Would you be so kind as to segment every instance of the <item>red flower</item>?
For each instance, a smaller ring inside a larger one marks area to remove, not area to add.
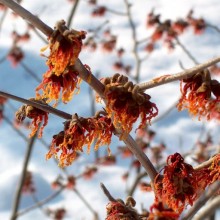
[[[181,81],[181,90],[182,96],[177,106],[178,110],[180,111],[186,108],[188,109],[189,113],[200,118],[203,117],[207,117],[205,118],[210,119],[210,114],[220,100],[219,101],[220,93],[220,83],[216,80],[211,80],[210,74],[208,70],[205,70],[187,79]],[[211,97],[212,93],[216,98],[214,99]],[[182,84],[185,83],[185,85]]]
[[[178,34],[182,34],[188,26],[189,25],[188,22],[185,21],[181,19],[180,19],[175,22],[173,22],[172,27],[172,29],[178,33]]]
[[[106,7],[104,6],[99,6],[93,10],[92,15],[92,16],[97,17],[99,16],[100,17],[105,15],[106,11]]]
[[[82,79],[78,78],[78,73],[70,69],[69,68],[66,72],[59,76],[53,74],[51,70],[49,70],[45,73],[43,77],[43,81],[40,84],[36,89],[37,97],[40,97],[46,99],[48,103],[54,100],[56,101],[54,105],[55,106],[56,106],[61,92],[62,94],[62,99],[63,103],[66,103],[71,100],[75,90],[78,89],[79,90],[74,93],[76,94],[80,91],[78,85],[80,84],[81,80]],[[40,90],[44,91],[42,95],[41,96],[38,92]]]
[[[111,52],[115,49],[116,44],[117,40],[116,36],[112,35],[109,37],[110,38],[106,40],[102,42],[101,41],[102,49],[105,53],[106,52],[110,53]]]
[[[18,121],[22,121],[27,117],[31,119],[33,119],[31,124],[30,127],[32,131],[30,135],[28,136],[32,137],[37,131],[41,122],[43,122],[39,131],[38,137],[41,138],[42,136],[44,127],[47,125],[48,121],[48,114],[50,113],[41,110],[32,106],[28,105],[23,105],[16,113],[16,118]],[[47,104],[42,100],[37,100],[33,98],[29,99],[32,101],[38,102],[42,104]]]
[[[209,167],[210,175],[210,180],[211,178],[210,184],[216,181],[216,180],[220,180],[220,154],[218,154],[218,156],[217,154],[213,160],[213,161],[212,165]]]
[[[189,15],[188,13],[187,19],[189,23],[193,28],[194,29],[194,33],[199,35],[203,33],[206,27],[206,23],[204,19],[203,18],[199,18],[199,19],[193,17],[193,10],[190,10]]]
[[[64,219],[64,218],[66,214],[66,210],[63,208],[59,208],[55,210],[48,209],[46,210],[48,215],[52,217],[54,220],[60,220]]]
[[[121,128],[127,133],[131,132],[133,123],[135,123],[139,116],[141,117],[141,123],[139,128],[146,126],[146,123],[152,121],[150,120],[158,114],[158,110],[155,104],[150,101],[150,96],[139,90],[138,86],[134,86],[132,82],[129,82],[127,77],[116,73],[113,77],[104,79],[103,82],[105,86],[105,90],[104,92],[107,103],[106,106],[106,110],[109,116],[114,116],[113,122],[115,127]]]
[[[159,176],[156,180],[154,186],[156,194],[156,202],[161,202],[166,205],[180,215],[184,209],[188,205],[193,205],[193,203],[209,183],[209,172],[206,168],[198,171],[194,170],[192,166],[184,162],[183,158],[180,154],[176,153],[174,155],[170,155],[167,160],[167,166],[164,167],[164,172],[163,177]]]
[[[152,11],[148,14],[147,19],[146,26],[149,27],[151,27],[160,23],[160,15],[156,15],[155,16],[154,11]]]
[[[24,182],[22,188],[22,192],[25,193],[34,193],[36,191],[33,183],[32,173],[29,171],[26,172],[26,173]]]
[[[113,165],[116,163],[116,157],[113,155],[109,155],[111,156],[106,156],[97,158],[96,162],[98,165],[102,165],[106,166]]]
[[[144,182],[140,182],[139,185],[140,190],[146,192],[151,192],[152,190],[152,186],[148,183]]]
[[[68,181],[66,185],[67,190],[68,189],[72,189],[75,188],[76,182],[76,180],[74,176],[68,176]]]
[[[14,67],[16,67],[21,61],[24,57],[23,51],[22,51],[20,47],[14,46],[9,52],[7,56],[7,57],[11,62]]]
[[[149,215],[148,220],[156,220],[154,219],[161,220],[177,220],[179,216],[180,215],[176,213],[171,209],[164,206],[163,203],[159,202],[160,203],[154,203],[151,207],[151,211]]]
[[[87,167],[85,171],[84,171],[82,175],[84,178],[84,179],[88,180],[91,179],[98,170],[97,167],[93,166],[91,167]]]
[[[114,220],[131,219],[142,219],[135,209],[132,207],[134,207],[136,203],[134,199],[132,197],[128,197],[125,204],[124,201],[120,200],[119,200],[111,202],[108,203],[106,207],[107,213],[107,215],[106,220]]]
[[[75,64],[82,47],[82,39],[84,39],[86,34],[84,31],[68,30],[66,26],[64,21],[60,21],[62,22],[58,22],[52,35],[49,39],[50,39],[49,48],[50,46],[50,54],[46,63],[50,69],[44,74],[44,78],[41,84],[36,88],[37,96],[40,97],[38,92],[41,88],[43,91],[42,97],[48,99],[47,102],[49,102],[54,99],[57,101],[59,97],[59,94],[62,88],[62,99],[64,103],[70,101],[71,98],[76,87],[80,80],[77,79],[78,74],[70,68]]]
[[[53,136],[53,139],[51,144],[50,149],[46,156],[46,159],[50,159],[53,155],[59,159],[59,166],[63,167],[69,165],[76,159],[78,152],[83,152],[83,147],[87,145],[87,151],[89,154],[91,145],[96,139],[96,141],[94,149],[97,150],[100,146],[105,145],[109,145],[111,141],[111,138],[113,130],[113,126],[110,119],[105,116],[101,115],[101,113],[92,118],[85,118],[79,117],[75,114],[72,120],[65,121],[64,131],[62,131],[58,134]],[[61,152],[59,156],[57,155],[60,150]],[[109,152],[110,154],[110,150],[108,148]]]

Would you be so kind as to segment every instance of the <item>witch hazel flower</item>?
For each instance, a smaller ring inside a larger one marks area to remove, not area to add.
[[[163,177],[159,174],[155,180],[154,184],[155,194],[156,194],[155,203],[163,203],[164,206],[166,206],[178,214],[181,214],[184,209],[185,209],[187,205],[193,205],[194,202],[210,183],[210,169],[206,168],[200,170],[196,170],[189,164],[185,163],[183,157],[178,153],[173,154],[175,155],[170,155],[167,160],[167,164],[164,168]]]
[[[180,84],[180,90],[182,94],[182,95],[177,106],[178,110],[180,111],[184,109],[188,109],[189,113],[193,116],[198,116],[199,120],[202,117],[206,117],[204,118],[210,119],[210,115],[219,103],[220,101],[220,83],[216,80],[212,80],[210,74],[209,70],[204,70],[200,72],[189,78],[182,80]]]
[[[111,201],[107,204],[106,209],[107,213],[106,220],[127,220],[131,219],[138,220],[142,220],[146,219],[147,215],[146,216],[142,216],[142,215],[138,213],[136,209],[134,209],[136,202],[133,197],[129,196],[124,203],[124,200],[118,199],[114,201]]]
[[[134,85],[132,82],[128,81],[128,77],[121,75],[117,73],[113,77],[109,77],[102,79],[103,84],[105,85],[105,89],[104,93],[106,102],[106,111],[110,117],[113,116],[113,123],[116,128],[122,128],[127,135],[132,129],[133,123],[135,123],[140,115],[141,122],[138,128],[146,127],[146,123],[150,123],[151,119],[158,114],[158,110],[156,105],[150,101],[150,96],[139,89],[138,85]],[[99,101],[99,97],[97,100]]]
[[[92,143],[95,143],[94,149],[97,150],[100,146],[105,145],[109,146],[111,142],[111,138],[113,133],[114,128],[110,118],[106,117],[105,112],[99,112],[93,117],[87,118],[79,117],[76,113],[71,120],[67,120],[64,124],[64,130],[57,134],[53,136],[53,139],[51,144],[50,149],[46,156],[46,159],[50,159],[53,156],[59,160],[59,166],[62,167],[70,165],[77,157],[78,153],[83,151],[83,147],[87,145],[87,152],[89,154]],[[108,149],[108,150],[110,154],[110,149]]]
[[[29,136],[31,137],[35,135],[39,128],[39,132],[38,137],[41,138],[42,136],[44,127],[47,125],[48,121],[48,115],[49,113],[35,107],[28,105],[22,105],[16,113],[16,120],[18,120],[18,122],[22,122],[26,117],[30,119],[32,119],[32,121],[30,125],[30,129],[32,130],[31,134]],[[39,102],[37,103],[46,105],[46,102],[43,100],[36,100],[35,98],[31,98],[30,101]],[[42,121],[44,123],[41,125]]]
[[[36,89],[36,93],[37,97],[46,98],[48,103],[53,100],[58,101],[61,90],[62,92],[62,101],[65,103],[71,100],[75,89],[80,82],[80,79],[78,79],[78,73],[72,69],[78,57],[80,52],[82,48],[82,40],[85,38],[86,32],[82,31],[70,30],[65,26],[65,22],[62,20],[56,24],[53,34],[49,38],[49,45],[50,53],[48,59],[46,63],[49,69],[43,76],[43,79],[39,86]],[[39,90],[42,90],[42,95],[39,94]]]

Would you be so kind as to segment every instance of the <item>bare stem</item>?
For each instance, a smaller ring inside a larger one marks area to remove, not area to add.
[[[113,196],[112,198],[112,196],[108,190],[103,183],[100,183],[100,186],[104,194],[105,194],[109,201],[114,202],[116,202],[116,198],[115,200]]]
[[[76,0],[71,10],[69,17],[67,21],[67,27],[70,27],[73,21],[73,18],[75,14],[80,1],[81,0]]]
[[[133,196],[134,193],[136,188],[137,188],[137,186],[140,181],[143,177],[147,176],[147,173],[145,172],[141,172],[143,173],[139,173],[136,177],[135,180],[132,185],[130,189],[127,194],[129,195],[127,196]]]
[[[193,75],[204,69],[209,67],[219,62],[220,62],[220,57],[217,57],[213,59],[207,61],[202,64],[197,65],[192,68],[184,70],[184,71],[174,74],[164,75],[160,77],[155,78],[152,80],[148,82],[141,83],[139,84],[139,88],[142,90],[144,90],[152,88],[165,84],[175,81],[185,79],[192,76]]]
[[[212,157],[208,160],[202,163],[195,167],[194,168],[195,170],[199,170],[203,168],[209,167],[213,162],[213,161],[215,158],[215,156]]]
[[[51,113],[65,119],[71,119],[72,117],[71,115],[67,113],[56,109],[48,105],[39,103],[40,102],[31,101],[14,95],[4,92],[0,91],[0,96],[14,100],[25,104],[30,105],[37,108],[49,113]]]
[[[33,25],[31,30],[46,44],[48,44],[48,40],[44,38],[41,34],[40,32],[39,34],[39,32]]]
[[[19,208],[19,205],[22,192],[22,189],[26,176],[28,164],[31,157],[31,153],[34,145],[34,141],[36,140],[36,133],[29,141],[26,152],[24,160],[24,162],[21,175],[19,184],[16,192],[13,206],[12,210],[12,214],[10,220],[16,220],[17,218],[17,212]]]
[[[220,33],[220,28],[214,25],[207,23],[206,22],[206,26],[215,30],[219,33]]]
[[[29,207],[24,209],[17,213],[16,217],[17,215],[17,217],[25,214],[33,210],[38,207],[41,207],[55,198],[63,191],[64,187],[61,187],[61,188],[49,196],[43,200],[38,202],[35,204]]]
[[[138,53],[138,45],[136,29],[134,22],[132,18],[131,11],[131,6],[128,1],[129,0],[124,0],[126,6],[128,19],[132,33],[133,47],[133,52],[135,59],[136,64],[135,77],[134,77],[137,83],[139,82],[140,77],[141,63],[142,63]]]
[[[28,66],[22,61],[21,60],[20,64],[26,71],[26,72],[32,76],[36,81],[40,83],[41,81],[41,80]]]
[[[203,207],[201,211],[198,212],[193,219],[194,220],[202,220],[206,218],[207,217],[209,217],[214,214],[216,210],[220,207],[220,196],[216,196],[215,198],[210,201],[209,202],[207,205]]]
[[[26,141],[30,140],[19,130],[14,127],[13,124],[9,119],[9,118],[4,115],[3,114],[3,118],[7,124],[11,126],[16,133],[23,139]]]
[[[96,220],[97,219],[98,220],[99,218],[97,213],[92,207],[85,199],[77,189],[73,189],[73,190],[76,194],[83,202],[86,206],[93,214]]]
[[[128,14],[121,12],[108,8],[105,9],[110,13],[115,14],[121,16],[125,16]]]
[[[195,64],[199,64],[199,63],[195,58],[189,51],[180,41],[178,37],[174,38],[176,39],[177,46],[178,44],[186,54]]]

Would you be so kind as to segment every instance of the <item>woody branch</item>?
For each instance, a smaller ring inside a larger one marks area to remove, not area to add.
[[[33,15],[28,11],[22,7],[11,0],[0,0],[0,4],[1,3],[10,8],[19,15],[25,19],[47,36],[49,37],[53,32],[53,29],[52,29],[41,21],[41,20]],[[144,154],[130,135],[127,136],[123,138],[123,140],[126,144],[128,147],[137,158],[145,169],[152,181],[154,181],[155,177],[157,176],[157,172],[147,156]],[[89,72],[83,65],[79,59],[77,59],[73,68],[74,70],[78,72],[80,77],[92,87],[99,95],[101,97],[104,99],[104,85]],[[120,136],[122,132],[121,130],[117,129],[116,132],[117,135]],[[2,91],[0,94],[4,96]]]

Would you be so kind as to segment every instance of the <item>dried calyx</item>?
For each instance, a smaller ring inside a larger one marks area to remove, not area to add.
[[[121,75],[117,73],[112,77],[108,77],[102,80],[103,84],[105,85],[105,89],[104,93],[106,101],[106,110],[109,116],[113,116],[113,120],[114,126],[118,128],[122,128],[124,132],[128,134],[132,129],[132,125],[137,120],[140,115],[141,121],[139,128],[147,125],[145,123],[150,123],[151,119],[158,114],[158,110],[155,104],[150,101],[151,97],[139,89],[139,86],[134,84],[130,81],[128,81],[128,77]]]

